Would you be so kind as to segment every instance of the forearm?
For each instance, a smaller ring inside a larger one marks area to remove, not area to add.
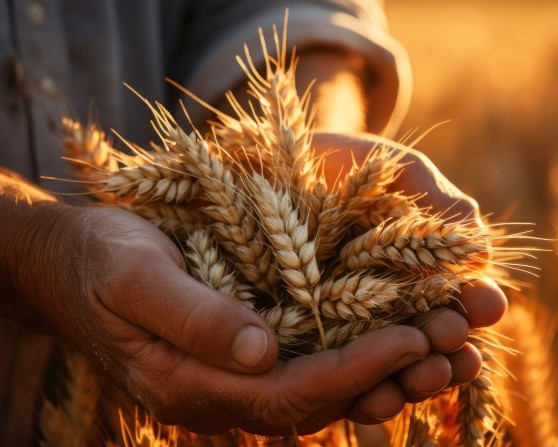
[[[386,131],[393,112],[393,102],[379,78],[361,55],[333,48],[308,50],[299,55],[299,64],[297,68],[297,88],[300,95],[304,92],[310,83],[315,80],[312,90],[312,100],[316,106],[316,120],[317,130],[336,133],[366,132],[381,135]]]
[[[312,91],[312,101],[315,105],[316,111],[316,130],[345,133],[367,131],[369,118],[368,114],[369,110],[365,91],[364,64],[362,57],[339,50],[329,49],[317,49],[301,54],[296,74],[297,82],[297,89],[300,96],[313,81]]]

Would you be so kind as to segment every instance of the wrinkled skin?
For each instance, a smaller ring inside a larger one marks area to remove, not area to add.
[[[275,336],[259,317],[234,299],[206,287],[187,276],[181,253],[164,234],[139,217],[118,209],[90,207],[70,207],[56,202],[34,207],[25,233],[11,242],[16,260],[12,272],[12,289],[32,317],[43,321],[52,330],[82,350],[112,382],[121,387],[163,423],[180,424],[197,433],[218,433],[233,427],[264,435],[290,434],[290,424],[296,424],[300,434],[314,432],[343,416],[358,423],[373,424],[390,419],[399,413],[405,403],[425,400],[450,384],[471,381],[480,371],[480,357],[475,348],[466,343],[469,328],[491,325],[501,318],[506,308],[505,297],[495,284],[481,280],[463,288],[460,308],[433,311],[418,317],[410,325],[389,327],[363,336],[344,347],[284,361],[277,359],[278,350]],[[451,205],[464,216],[477,215],[477,204],[452,188],[442,188],[443,179],[421,155],[409,154],[414,161],[400,178],[398,188],[410,193],[427,191],[429,203],[440,210]],[[344,165],[349,166],[349,148],[363,155],[370,147],[370,141],[364,138],[317,134],[315,142],[321,148],[342,147],[347,151],[330,159],[336,167],[341,164],[335,157],[344,156]],[[251,336],[234,339],[239,332]]]

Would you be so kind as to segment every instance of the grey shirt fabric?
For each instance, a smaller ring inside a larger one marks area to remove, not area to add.
[[[125,81],[147,98],[172,106],[179,92],[163,80],[166,76],[174,79],[208,102],[215,103],[226,89],[235,87],[244,76],[233,56],[243,53],[244,42],[253,50],[260,48],[257,28],[261,26],[269,38],[273,23],[282,26],[285,8],[289,8],[288,41],[301,51],[315,47],[339,47],[363,54],[393,106],[393,120],[396,126],[408,104],[410,88],[409,66],[404,53],[398,44],[388,35],[381,0],[301,0],[297,1],[225,0],[182,1],[172,0],[0,0],[0,166],[13,170],[50,190],[65,191],[72,185],[44,180],[42,176],[71,178],[66,162],[62,160],[60,118],[67,116],[83,121],[96,120],[105,131],[113,128],[128,139],[143,145],[154,137],[149,124],[149,111],[134,94],[122,86]],[[30,422],[34,415],[33,401],[49,350],[49,339],[15,330],[9,322],[0,322],[0,446],[29,446],[31,441]],[[203,108],[189,102],[188,107],[195,123],[200,125],[208,116]],[[252,51],[256,65],[262,60],[261,51]]]

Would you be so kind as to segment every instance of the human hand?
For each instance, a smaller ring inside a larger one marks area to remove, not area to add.
[[[401,191],[410,196],[421,195],[417,203],[420,207],[429,207],[433,213],[444,213],[452,221],[467,220],[480,227],[483,226],[477,202],[463,193],[446,178],[424,154],[381,137],[369,134],[339,134],[322,132],[315,134],[313,142],[318,154],[328,154],[325,159],[325,173],[329,183],[333,183],[341,173],[347,173],[353,163],[353,159],[358,163],[364,161],[370,150],[377,143],[386,143],[405,153],[401,161],[406,165],[402,173],[390,187],[389,191]],[[478,280],[462,286],[459,302],[453,305],[453,310],[441,309],[414,318],[409,323],[419,327],[434,317],[438,320],[447,319],[446,327],[454,326],[458,333],[466,325],[467,329],[490,326],[494,324],[502,318],[507,307],[507,301],[502,291],[492,280]],[[410,376],[423,375],[440,384],[443,376],[447,379],[446,384],[460,384],[471,380],[479,373],[481,365],[481,356],[475,348],[467,342],[453,352],[443,345],[447,333],[443,335],[424,326],[431,342],[432,353],[427,358],[397,375],[400,385],[407,390],[414,388],[408,383]],[[409,402],[424,400],[420,391],[406,392],[406,397]],[[439,321],[440,326],[436,330],[445,325]]]
[[[64,205],[52,204],[53,211],[38,213],[47,215],[32,219],[36,231],[30,231],[22,247],[26,247],[16,265],[18,283],[15,288],[23,300],[64,337],[82,350],[114,384],[118,384],[162,422],[184,425],[194,432],[216,433],[235,427],[262,434],[289,434],[291,423],[296,423],[301,433],[313,432],[342,417],[372,423],[392,417],[400,410],[406,399],[416,391],[424,391],[422,398],[446,383],[446,377],[433,381],[417,373],[394,383],[389,377],[408,366],[416,369],[429,364],[428,355],[433,333],[448,342],[445,349],[452,351],[465,343],[466,331],[440,326],[443,318],[432,319],[424,324],[422,331],[408,326],[393,327],[367,335],[343,348],[282,362],[276,360],[277,348],[274,336],[258,316],[233,299],[201,285],[185,273],[182,257],[170,240],[143,219],[114,208],[70,208]],[[265,334],[260,338],[257,332],[245,331],[238,344],[234,338],[248,325],[258,328]]]
[[[34,214],[26,222],[24,236],[11,238],[20,255],[10,266],[16,270],[11,276],[20,299],[60,335],[75,345],[93,361],[111,382],[117,384],[162,421],[184,425],[196,432],[217,432],[236,426],[267,434],[291,430],[282,422],[297,421],[307,413],[318,413],[323,404],[347,398],[353,393],[352,382],[339,379],[355,375],[364,388],[423,355],[428,345],[425,336],[410,327],[386,332],[382,338],[373,337],[387,349],[367,356],[352,354],[352,361],[342,362],[338,353],[284,365],[276,361],[277,347],[273,334],[260,318],[234,299],[207,288],[185,274],[182,256],[170,240],[150,224],[136,216],[114,208],[72,208],[51,202],[21,211]],[[315,373],[330,364],[334,370],[331,376],[317,386]]]

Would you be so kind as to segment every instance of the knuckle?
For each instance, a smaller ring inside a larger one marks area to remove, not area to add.
[[[401,354],[410,351],[415,351],[419,354],[427,354],[429,350],[429,342],[423,332],[418,329],[409,326],[402,325],[390,328],[393,332],[394,348]]]
[[[185,345],[184,348],[190,353],[196,352],[200,350],[204,350],[211,341],[212,335],[219,333],[219,327],[217,315],[211,301],[199,299],[194,302],[185,314],[182,324],[181,331],[181,339]]]

